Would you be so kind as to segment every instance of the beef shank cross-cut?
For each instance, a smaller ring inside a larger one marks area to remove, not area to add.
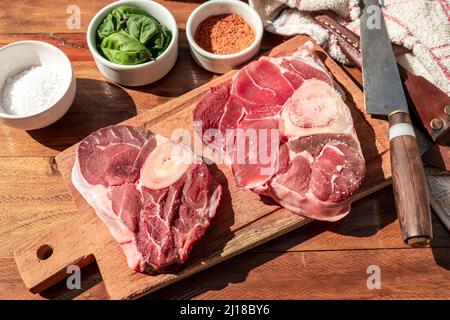
[[[91,134],[79,144],[72,172],[72,183],[108,227],[112,235],[124,251],[129,267],[141,272],[155,273],[172,271],[186,261],[193,245],[202,238],[216,212],[222,192],[221,186],[215,181],[205,164],[185,146],[144,130],[123,125],[117,125],[101,129]]]
[[[342,218],[350,211],[351,196],[359,190],[365,174],[365,163],[350,112],[343,98],[344,94],[317,56],[312,42],[307,42],[293,54],[275,57],[263,57],[245,66],[233,76],[231,81],[213,88],[198,102],[193,115],[196,132],[202,137],[203,142],[216,151],[231,166],[237,186],[242,189],[248,189],[260,194],[270,196],[283,206],[300,215],[316,219],[332,221]]]

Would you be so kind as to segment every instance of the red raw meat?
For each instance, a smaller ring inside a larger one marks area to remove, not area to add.
[[[120,125],[103,128],[93,133],[81,142],[76,153],[76,159],[72,172],[72,183],[91,206],[109,229],[112,235],[124,251],[129,266],[137,271],[153,273],[174,270],[186,260],[193,245],[200,240],[208,228],[218,206],[221,195],[221,187],[213,178],[205,164],[195,162],[183,163],[173,162],[175,169],[170,173],[162,163],[166,161],[176,161],[168,157],[175,148],[188,152],[194,157],[190,150],[164,138],[141,129]]]
[[[316,219],[333,221],[341,218],[349,212],[352,195],[356,193],[361,185],[365,174],[365,164],[360,145],[355,132],[350,112],[343,100],[342,90],[334,84],[333,79],[315,53],[313,43],[307,43],[292,55],[273,58],[264,57],[249,64],[236,73],[231,82],[218,88],[212,88],[199,103],[194,113],[194,121],[202,121],[205,130],[215,130],[224,133],[231,130],[234,136],[232,148],[228,144],[220,146],[226,150],[238,188],[253,190],[257,193],[270,196],[282,205],[298,214]],[[262,161],[262,156],[275,155],[276,160],[270,165]],[[267,137],[267,149],[255,148],[261,141],[260,137]],[[238,143],[236,130],[246,137],[244,145]],[[273,137],[267,134],[272,129],[279,129],[279,136]],[[219,98],[214,98],[218,93],[227,90],[229,94],[228,100],[223,99],[227,94],[221,93]],[[205,103],[212,112],[200,112],[205,109]],[[252,143],[251,133],[258,138]],[[204,143],[210,143],[204,136]]]

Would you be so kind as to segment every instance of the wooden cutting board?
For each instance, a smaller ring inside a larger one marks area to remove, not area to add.
[[[194,248],[185,266],[177,274],[164,274],[152,276],[134,272],[128,268],[124,254],[107,229],[71,183],[71,173],[77,145],[67,149],[56,157],[59,170],[66,182],[75,202],[81,213],[76,219],[32,240],[26,242],[15,249],[15,258],[20,274],[26,285],[31,291],[37,293],[49,287],[68,276],[67,269],[69,265],[85,266],[93,262],[97,263],[107,291],[112,299],[134,299],[168,285],[214,265],[308,223],[310,220],[296,215],[274,203],[271,199],[259,196],[251,191],[242,191],[237,189],[230,169],[223,164],[209,166],[211,171],[224,188],[224,194],[218,210],[206,235]],[[319,56],[346,93],[346,103],[350,107],[367,166],[367,174],[361,190],[352,200],[358,200],[388,185],[391,176],[387,135],[387,121],[372,118],[363,112],[363,96],[360,90],[345,73],[321,48],[317,47]],[[131,125],[144,127],[157,133],[170,137],[173,130],[177,128],[189,128],[192,136],[192,112],[197,102],[210,87],[222,83],[231,78],[234,72],[230,72],[178,98],[124,122]],[[298,36],[273,49],[268,55],[277,55],[294,51],[309,38],[305,36]],[[91,105],[91,111],[95,112],[95,105]]]

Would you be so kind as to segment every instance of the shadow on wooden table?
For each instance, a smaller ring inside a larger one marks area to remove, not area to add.
[[[134,87],[131,89],[138,91],[152,94],[163,97],[178,97],[210,81],[216,75],[203,69],[195,62],[191,56],[188,48],[180,47],[179,50],[179,55],[176,63],[172,70],[165,76],[161,79],[149,85],[138,87]]]
[[[130,95],[122,88],[114,84],[98,80],[82,78],[77,78],[77,89],[74,102],[65,116],[52,125],[41,129],[28,131],[29,135],[38,142],[52,149],[61,151],[85,138],[89,134],[103,127],[119,123],[136,115],[137,113],[136,107]]]
[[[156,292],[143,298],[146,299],[186,299],[193,298],[207,291],[218,291],[236,283],[244,282],[251,271],[265,264],[290,251],[333,250],[392,248],[403,248],[407,250],[430,250],[428,249],[409,249],[403,244],[396,214],[392,188],[388,187],[353,204],[352,212],[342,220],[333,223],[318,221],[313,222],[256,248],[248,253],[243,254]],[[98,269],[94,264],[82,270],[82,290],[67,290],[65,280],[42,293],[41,296],[48,299],[71,299],[76,298],[87,290],[92,292],[92,296],[84,294],[82,298],[106,298]],[[433,226],[435,237],[431,244],[432,253],[437,264],[443,268],[450,269],[450,257],[447,250],[450,245],[450,238],[445,228],[433,214]],[[210,229],[218,228],[224,231],[227,236],[232,236],[229,226],[233,224],[233,215],[223,215],[218,214]],[[205,236],[192,252],[191,257],[194,261],[203,257],[206,253],[202,251],[202,242],[215,241],[207,236],[216,233],[212,231]],[[213,167],[212,171],[223,186],[225,193],[223,197],[224,203],[232,203],[228,199],[226,180],[225,184],[220,172]]]
[[[254,250],[259,252],[266,250],[271,255],[256,255],[248,254],[236,258],[174,284],[165,289],[156,292],[146,298],[190,298],[209,290],[219,290],[231,284],[245,281],[249,272],[262,264],[272,260],[295,247],[308,247],[310,243],[314,242],[316,247],[332,250],[335,249],[334,241],[339,236],[317,237],[324,233],[338,234],[356,238],[364,238],[373,236],[396,219],[392,195],[387,194],[385,198],[370,197],[372,201],[359,201],[355,212],[337,223],[314,222]],[[367,173],[367,180],[370,186],[377,184],[378,179],[384,182],[384,176],[381,166],[382,160],[376,147],[375,134],[362,113],[356,106],[349,92],[345,92],[355,123],[355,128],[361,141],[363,152],[367,162],[370,166]],[[223,235],[217,243],[217,247],[213,244],[214,252],[221,251],[226,243],[223,239],[229,239],[234,236],[230,228],[234,221],[234,213],[224,215],[219,212],[214,220],[210,230],[192,252],[190,261],[194,262],[212,253],[203,251],[201,243],[210,243],[216,240],[218,232]],[[224,193],[220,209],[224,213],[234,212],[228,208],[227,204],[231,204],[226,178],[221,177],[219,171],[213,166],[212,170],[224,188]],[[161,90],[162,84],[158,83],[157,85],[138,88],[144,91]],[[262,197],[263,202],[269,205],[274,205],[273,199]],[[159,82],[167,81],[176,74],[173,72]],[[246,259],[245,263],[235,263],[240,259]],[[182,91],[190,89],[178,87]],[[158,91],[158,96],[165,93]],[[92,276],[94,280],[102,281]],[[92,281],[87,287],[92,286]],[[170,90],[166,92],[174,92]]]
[[[180,268],[180,271],[194,264],[201,263],[206,258],[211,255],[219,255],[223,250],[229,240],[233,238],[234,234],[230,227],[234,225],[234,217],[235,215],[228,186],[228,181],[224,173],[214,163],[208,166],[215,179],[222,185],[222,195],[219,207],[215,217],[212,221],[210,227],[205,235],[194,247],[187,262]],[[81,270],[81,289],[69,289],[66,283],[67,279],[61,281],[55,285],[39,293],[44,299],[58,300],[77,299],[75,298],[88,299],[92,298],[97,299],[101,298],[108,299],[105,289],[101,283],[102,281],[100,270],[95,262]],[[97,291],[99,286],[103,291],[99,297],[95,294],[91,295],[91,290]]]
[[[448,249],[450,245],[441,239],[445,238],[450,239],[449,234],[446,228],[440,220],[438,222],[435,213],[431,216],[436,219],[432,219],[433,225],[434,238],[431,242],[431,247],[433,256],[436,263],[438,265],[442,268],[447,269],[445,270],[450,270],[450,258],[449,249]],[[447,235],[443,235],[439,232],[442,228]]]
[[[395,213],[386,209],[390,207],[389,201],[381,201],[375,205],[370,201],[359,200],[351,214],[338,222],[329,222],[315,221],[258,247],[245,254],[232,259],[209,269],[202,274],[198,274],[174,284],[153,294],[154,299],[191,299],[207,291],[224,289],[231,284],[244,282],[251,271],[275,259],[289,251],[308,250],[334,250],[336,246],[335,240],[341,238],[337,234],[360,238],[369,237],[393,222],[395,218]],[[370,196],[371,200],[376,201],[379,196]],[[272,202],[271,198],[266,200]]]
[[[329,222],[315,221],[256,248],[248,253],[240,255],[232,259],[154,293],[151,298],[158,299],[190,299],[198,296],[207,291],[219,291],[231,285],[246,281],[250,272],[288,252],[325,250],[325,251],[358,249],[397,248],[403,248],[407,250],[430,250],[429,248],[411,249],[403,244],[396,214],[392,188],[388,187],[368,197],[354,203],[352,212],[345,218],[337,222]],[[450,259],[448,248],[450,244],[450,238],[447,230],[433,214],[433,226],[436,238],[431,242],[431,251],[437,264],[443,268],[450,269]],[[212,298],[215,295],[207,295]]]
[[[447,270],[450,270],[450,259],[449,250],[445,248],[433,248],[432,246],[432,251],[436,264],[443,268]]]
[[[211,255],[215,256],[222,253],[229,240],[234,237],[234,233],[231,229],[235,221],[235,212],[233,207],[231,195],[228,186],[228,181],[224,173],[220,170],[216,164],[212,163],[208,167],[216,180],[222,185],[222,195],[220,200],[220,204],[208,230],[202,239],[195,245],[190,254],[189,259],[184,267],[185,268],[193,264],[200,263],[205,260],[205,258]]]
[[[75,299],[82,294],[87,291],[99,286],[102,287],[102,279],[97,265],[98,264],[94,263],[82,269],[81,274],[81,278],[80,289],[76,289],[76,288],[69,290],[66,283],[67,279],[65,279],[53,286],[38,294],[43,298],[51,300],[70,300]],[[84,295],[84,299],[88,299],[91,297],[90,294]],[[107,299],[106,295],[105,297],[92,297],[93,299],[97,299],[102,298]]]

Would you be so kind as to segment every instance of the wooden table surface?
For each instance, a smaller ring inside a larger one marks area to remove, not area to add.
[[[97,267],[93,265],[82,270],[82,289],[69,291],[63,282],[38,295],[29,293],[22,282],[13,260],[13,248],[24,240],[47,231],[75,217],[78,213],[55,164],[54,157],[62,150],[79,141],[95,129],[127,119],[139,113],[147,111],[216,77],[197,66],[190,56],[185,35],[185,24],[190,13],[201,1],[161,1],[175,15],[180,31],[180,44],[179,59],[174,69],[164,78],[155,84],[133,89],[125,88],[106,82],[96,68],[86,44],[85,33],[88,23],[97,11],[111,1],[97,0],[57,1],[32,0],[1,0],[0,5],[0,46],[24,39],[42,40],[59,46],[71,59],[77,78],[77,92],[74,105],[63,119],[48,128],[26,132],[0,125],[0,299],[98,299],[107,298]],[[336,223],[315,222],[199,274],[163,289],[145,298],[162,299],[184,298],[205,299],[402,299],[450,298],[450,235],[433,214],[434,239],[430,248],[408,248],[403,243],[396,215],[391,187],[353,204],[351,215]],[[69,5],[77,5],[81,11],[81,29],[69,29],[66,24],[69,15],[67,11]],[[381,274],[381,289],[368,289],[368,267],[379,266]],[[263,42],[263,50],[267,50],[286,39],[266,33]],[[345,68],[349,75],[357,82],[362,82],[359,70]],[[80,107],[88,102],[96,106],[95,114]]]

